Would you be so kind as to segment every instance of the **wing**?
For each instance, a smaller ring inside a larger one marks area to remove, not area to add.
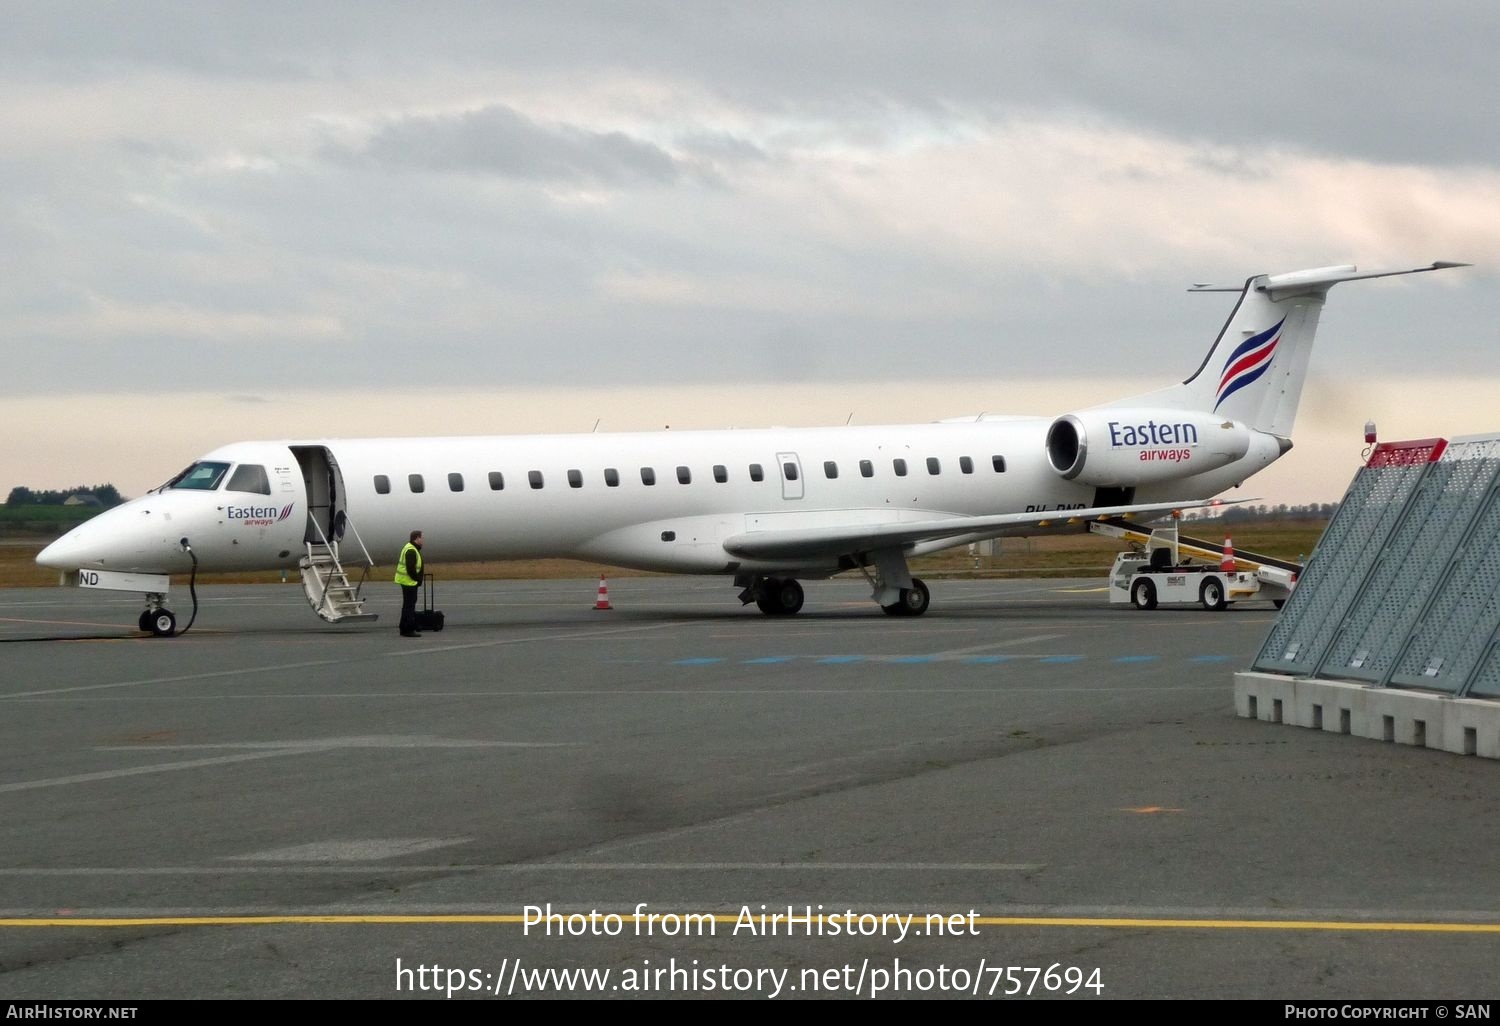
[[[1081,523],[1087,520],[1149,520],[1175,510],[1227,504],[1220,500],[1120,506],[981,516],[959,516],[925,521],[759,530],[733,536],[722,542],[726,551],[740,558],[761,560],[838,558],[842,556],[894,548],[909,548],[922,543],[957,539],[978,540],[995,537],[1023,526],[1049,527],[1064,523]]]

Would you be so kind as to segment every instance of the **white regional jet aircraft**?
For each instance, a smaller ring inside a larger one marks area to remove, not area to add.
[[[214,450],[149,494],[100,514],[49,545],[36,559],[83,586],[145,592],[140,629],[168,637],[178,629],[165,600],[172,574],[300,567],[309,602],[325,621],[370,619],[344,565],[373,566],[372,551],[392,561],[413,527],[426,530],[429,561],[569,557],[640,569],[731,577],[742,600],[771,615],[795,614],[804,605],[800,581],[858,570],[871,582],[873,600],[889,615],[922,615],[929,607],[929,589],[908,570],[908,557],[998,536],[1086,530],[1089,519],[1150,518],[1204,503],[1285,455],[1325,294],[1335,283],[1467,265],[1439,261],[1425,267],[1369,272],[1341,266],[1251,277],[1242,287],[1194,286],[1193,291],[1238,291],[1240,300],[1201,365],[1180,385],[1051,417],[976,415],[917,425],[480,437],[325,439],[239,442]]]

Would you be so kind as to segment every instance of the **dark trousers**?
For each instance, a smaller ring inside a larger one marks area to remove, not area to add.
[[[400,585],[402,593],[402,605],[399,626],[400,633],[404,634],[416,632],[417,628],[416,615],[416,606],[420,590],[419,586]]]

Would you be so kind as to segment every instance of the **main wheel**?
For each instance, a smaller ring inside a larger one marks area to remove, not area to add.
[[[142,611],[138,619],[138,628],[143,632],[152,632],[152,611],[148,609]]]
[[[800,584],[794,579],[773,579],[764,582],[756,599],[758,608],[768,615],[793,615],[801,610],[804,600],[804,593]]]
[[[150,614],[149,628],[154,635],[160,637],[171,637],[175,631],[175,615],[169,610],[162,608]]]
[[[1200,597],[1202,605],[1206,610],[1215,611],[1223,610],[1226,606],[1224,587],[1222,582],[1218,578],[1211,577],[1204,581],[1200,589]]]
[[[804,590],[796,579],[785,579],[779,582],[773,595],[773,601],[778,615],[793,615],[799,612],[804,602]]]
[[[922,580],[913,578],[911,589],[901,589],[899,604],[903,615],[910,616],[921,616],[928,610],[930,602],[930,593],[928,588]]]
[[[1156,590],[1153,582],[1144,579],[1135,581],[1131,590],[1131,599],[1136,608],[1142,610],[1151,610],[1156,608],[1157,604]]]

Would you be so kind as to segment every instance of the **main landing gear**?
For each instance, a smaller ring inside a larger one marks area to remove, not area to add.
[[[872,551],[866,555],[866,562],[860,568],[872,586],[872,597],[888,616],[920,616],[926,613],[930,604],[930,591],[922,580],[911,576],[904,549],[889,548]],[[872,576],[868,568],[869,562],[874,564],[876,573]]]
[[[930,602],[929,589],[921,579],[911,578],[911,587],[899,589],[899,597],[896,602],[881,607],[885,614],[895,616],[921,616],[928,610]]]
[[[884,613],[891,616],[921,616],[927,612],[930,604],[930,591],[923,581],[910,575],[903,550],[885,549],[863,554],[855,565],[871,584],[871,596]],[[743,604],[753,602],[767,616],[789,616],[797,613],[803,608],[804,594],[801,584],[795,578],[741,574],[734,582],[740,587],[739,597]]]
[[[754,587],[754,600],[758,608],[767,615],[778,616],[794,615],[801,610],[804,600],[804,591],[797,580],[789,578],[764,578]]]

